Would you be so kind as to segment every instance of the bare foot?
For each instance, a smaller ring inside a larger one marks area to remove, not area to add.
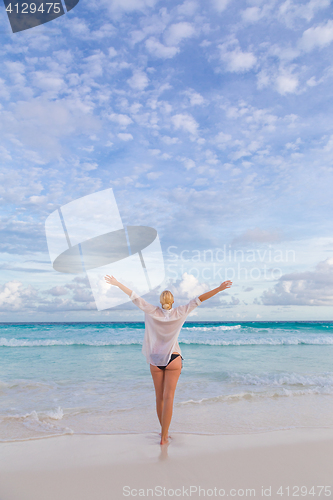
[[[169,440],[171,440],[172,439],[170,435],[169,435],[165,438],[163,438],[161,437],[160,445],[167,444],[169,444]]]

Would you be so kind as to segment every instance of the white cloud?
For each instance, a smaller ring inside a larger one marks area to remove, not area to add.
[[[185,157],[181,157],[177,159],[182,162],[183,162],[186,169],[189,170],[192,168],[194,168],[196,166],[195,162],[191,159]]]
[[[263,109],[253,109],[251,113],[245,119],[247,123],[252,125],[259,126],[263,126],[269,131],[275,130],[277,121],[278,121],[278,117],[272,114],[269,110]]]
[[[240,300],[234,296],[233,295],[228,303],[226,300],[220,300],[220,304],[224,306],[225,307],[229,307],[231,308],[240,304]]]
[[[62,286],[55,286],[50,289],[45,291],[44,293],[47,293],[51,295],[56,296],[67,295],[69,292],[69,290]]]
[[[230,0],[212,0],[212,5],[217,11],[221,13],[222,12],[225,10],[230,2]]]
[[[82,278],[74,278],[72,281],[64,286],[55,286],[48,290],[41,291],[29,285],[25,287],[19,280],[12,280],[0,286],[0,312],[6,312],[10,311],[15,313],[23,311],[36,312],[44,311],[50,313],[59,311],[82,310],[96,310],[96,306],[87,280]],[[71,298],[60,298],[61,296],[66,295],[71,292]],[[50,301],[49,296],[53,297]]]
[[[154,156],[159,156],[159,155],[161,152],[161,150],[157,149],[150,149],[148,150],[151,155]]]
[[[0,97],[1,97],[6,100],[8,100],[10,97],[10,93],[8,89],[8,87],[4,79],[0,78]],[[24,84],[24,80],[23,78],[23,82]]]
[[[232,136],[230,134],[226,134],[223,132],[221,132],[217,134],[213,140],[213,144],[214,143],[219,147],[223,149],[226,147],[227,143],[228,143],[232,140]]]
[[[187,0],[182,4],[178,6],[177,7],[177,14],[180,15],[190,16],[194,15],[196,11],[197,11],[199,6],[197,1],[191,0]]]
[[[123,141],[127,142],[128,141],[133,140],[133,138],[132,134],[126,133],[119,133],[118,135],[117,133],[118,138],[122,140]]]
[[[241,14],[243,21],[247,22],[248,23],[252,23],[256,22],[261,19],[262,15],[263,15],[261,10],[259,7],[255,6],[256,7],[249,7],[242,11]]]
[[[116,56],[117,55],[117,51],[113,48],[115,47],[109,47],[108,52],[110,58],[112,58]]]
[[[90,31],[86,22],[82,19],[80,19],[76,17],[74,17],[71,21],[70,25],[71,35],[75,37],[84,38],[86,38],[90,36]]]
[[[282,95],[284,95],[288,93],[292,93],[296,92],[298,87],[299,83],[298,77],[291,72],[291,71],[286,69],[282,69],[276,78],[275,83],[277,91]]]
[[[239,73],[248,71],[253,68],[256,64],[257,60],[256,56],[251,52],[243,52],[238,45],[238,40],[231,40],[233,41],[217,46],[220,50],[220,57],[222,61],[226,63],[226,67],[227,71]],[[234,49],[228,50],[231,45],[236,47]]]
[[[263,305],[292,305],[315,306],[333,306],[333,257],[325,259],[325,261],[319,262],[314,271],[296,272],[283,275],[273,289],[264,291],[261,298]]]
[[[303,33],[302,37],[299,41],[299,47],[303,50],[307,52],[314,50],[316,48],[322,48],[328,46],[333,40],[333,20],[329,20],[324,24],[310,28]]]
[[[171,290],[175,297],[178,297],[190,299],[200,295],[205,292],[209,289],[208,285],[204,284],[200,284],[197,278],[193,275],[189,274],[186,272],[182,274],[182,279],[178,286],[173,285],[169,286],[170,292]]]
[[[257,78],[257,85],[258,89],[270,87],[276,90],[279,94],[284,95],[297,92],[299,87],[299,79],[297,75],[293,71],[295,67],[293,64],[293,66],[285,67],[281,65],[281,67],[277,69],[272,68],[269,73],[265,69],[258,73]]]
[[[287,26],[292,27],[296,19],[299,18],[304,19],[309,22],[314,16],[317,10],[326,8],[330,6],[330,0],[311,0],[307,3],[300,2],[295,4],[292,0],[287,0],[279,6],[278,13],[278,17],[285,22]]]
[[[45,196],[31,196],[30,195],[29,200],[32,204],[42,204],[46,202],[47,201],[47,197]]]
[[[172,158],[172,156],[166,153],[161,153],[161,150],[159,149],[150,149],[148,150],[151,155],[159,158],[160,159],[167,160],[171,158]]]
[[[21,309],[24,302],[29,301],[29,302],[35,297],[37,292],[31,285],[24,287],[22,283],[16,279],[5,284],[0,286],[0,311],[17,311]]]
[[[178,47],[169,47],[165,46],[159,42],[156,38],[152,37],[147,40],[146,41],[145,45],[149,53],[154,56],[158,58],[161,58],[166,59],[174,57],[180,50]]]
[[[245,232],[238,236],[233,239],[233,243],[239,243],[243,244],[252,243],[275,243],[281,241],[281,232],[276,230],[265,230],[258,227],[254,227],[256,228],[246,230]]]
[[[111,23],[107,22],[105,23],[96,30],[91,30],[85,20],[81,18],[72,18],[70,21],[66,19],[64,22],[64,26],[70,31],[70,36],[78,38],[84,40],[96,40],[101,41],[106,38],[116,35],[116,29]]]
[[[105,68],[106,56],[101,50],[94,50],[95,53],[83,59],[86,65],[87,71],[90,77],[97,77],[103,75],[104,69]]]
[[[245,148],[243,148],[236,152],[228,154],[229,158],[235,161],[239,160],[239,159],[247,156],[251,156],[252,154],[250,151]],[[241,172],[238,168],[233,170],[234,173],[239,173]]]
[[[98,131],[100,124],[100,120],[91,114],[91,103],[87,102],[83,102],[78,98],[74,100],[69,98],[65,99],[49,100],[44,97],[23,101],[19,101],[11,105],[11,109],[2,114],[2,118],[0,122],[0,128],[1,134],[11,134],[15,137],[18,137],[20,141],[35,157],[40,162],[54,158],[59,158],[63,151],[62,140],[67,139],[70,134],[91,134]]]
[[[9,152],[4,146],[0,146],[0,154],[3,162],[4,160],[8,161],[12,160],[12,158]]]
[[[283,62],[288,62],[293,60],[296,58],[301,54],[300,50],[290,45],[285,45],[281,46],[276,44],[272,44],[269,48],[267,55],[271,56],[275,58],[277,57]]]
[[[313,75],[311,78],[306,81],[306,84],[311,87],[317,86],[320,82],[321,84],[321,80],[318,81]]]
[[[180,114],[174,115],[171,119],[172,122],[176,130],[180,129],[188,132],[193,135],[196,135],[198,131],[198,124],[194,118],[190,114],[184,113],[185,114]]]
[[[164,143],[168,145],[172,145],[180,142],[179,138],[175,137],[163,136],[161,138]]]
[[[198,105],[202,105],[206,102],[202,95],[192,89],[190,89],[184,92],[184,94],[189,98],[191,106]]]
[[[257,75],[257,88],[260,90],[269,86],[271,82],[271,77],[265,69],[262,69]]]
[[[222,106],[225,110],[227,117],[234,119],[242,118],[247,125],[248,128],[252,130],[265,129],[268,131],[274,131],[276,127],[279,118],[275,115],[273,115],[269,109],[261,108],[256,108],[250,105],[244,101],[240,101],[238,105],[228,106]],[[220,137],[221,141],[221,145],[227,138],[228,140],[232,139],[224,136],[223,132]],[[215,139],[218,140],[218,135]]]
[[[137,102],[136,102],[132,104],[129,109],[132,114],[134,114],[138,113],[141,108],[143,107],[143,105]]]
[[[116,186],[126,186],[133,185],[134,181],[136,181],[138,177],[138,175],[134,175],[132,176],[124,176],[120,178],[115,179],[110,181],[110,184]]]
[[[329,152],[333,151],[333,136],[332,134],[329,138],[327,143],[323,149],[325,152]]]
[[[295,150],[299,149],[300,145],[302,142],[303,141],[299,138],[296,138],[298,139],[294,142],[290,142],[285,145],[286,149],[291,150]]]
[[[122,128],[126,128],[129,124],[133,123],[132,119],[129,116],[122,114],[111,113],[113,114],[108,115],[109,120],[110,120],[116,123],[122,127]]]
[[[193,184],[193,186],[205,186],[209,184],[209,183],[207,178],[196,178]]]
[[[151,172],[147,173],[147,178],[152,180],[156,180],[158,178],[163,175],[163,172]]]
[[[217,156],[214,152],[210,150],[206,150],[205,153],[206,159],[206,163],[207,163],[211,165],[215,165],[219,163],[220,163],[220,161]]]
[[[7,70],[11,80],[15,85],[19,85],[20,86],[25,84],[26,79],[24,75],[24,74],[26,70],[25,65],[18,61],[5,61],[5,66]]]
[[[195,32],[194,26],[187,22],[179,22],[181,23],[172,24],[167,30],[164,35],[164,39],[167,46],[176,46],[184,39],[194,36]]]
[[[140,70],[135,70],[132,77],[127,80],[127,81],[131,88],[135,90],[144,90],[149,84],[149,80],[145,72]]]
[[[98,40],[102,40],[103,38],[112,37],[116,34],[116,30],[114,26],[113,25],[109,23],[105,23],[105,24],[101,26],[98,30],[91,31],[90,36],[93,39]],[[110,56],[113,57],[113,56],[114,55]]]
[[[143,11],[147,8],[151,8],[155,6],[157,0],[104,0],[104,4],[109,8],[111,12],[115,13],[120,12]]]
[[[63,79],[59,74],[48,71],[36,71],[33,76],[33,82],[36,87],[46,91],[53,91],[57,94],[63,89],[65,89],[66,85]]]

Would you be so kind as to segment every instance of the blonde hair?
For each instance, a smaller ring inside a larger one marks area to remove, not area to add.
[[[170,310],[174,302],[174,298],[172,293],[170,291],[166,290],[162,292],[160,296],[160,303],[162,304],[162,308],[168,310]]]

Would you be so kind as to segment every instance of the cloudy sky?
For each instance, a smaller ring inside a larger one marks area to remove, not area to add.
[[[167,288],[173,291],[178,305],[230,278],[234,287],[197,307],[192,320],[307,320],[332,319],[333,281],[332,187],[333,183],[333,12],[330,0],[293,1],[253,0],[232,2],[227,0],[82,0],[70,13],[42,26],[12,35],[4,6],[0,9],[1,63],[0,88],[1,221],[0,256],[0,321],[137,320],[144,318],[131,302],[107,311],[97,311],[86,276],[57,273],[51,266],[45,234],[45,220],[56,208],[86,195],[112,187],[124,225],[145,225],[157,229],[164,255],[166,277],[164,283],[144,297],[157,305],[160,291]]]

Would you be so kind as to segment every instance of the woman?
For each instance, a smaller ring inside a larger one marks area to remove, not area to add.
[[[145,312],[145,333],[142,350],[150,367],[156,394],[156,409],[161,428],[161,445],[168,443],[168,431],[172,417],[174,394],[181,371],[182,361],[181,351],[178,342],[178,336],[188,314],[204,301],[231,286],[232,281],[225,281],[220,286],[193,299],[187,304],[172,308],[174,301],[172,293],[166,290],[159,295],[162,308],[148,303],[141,297],[111,276],[106,275],[105,279],[107,283],[118,287],[128,295],[135,305]]]

